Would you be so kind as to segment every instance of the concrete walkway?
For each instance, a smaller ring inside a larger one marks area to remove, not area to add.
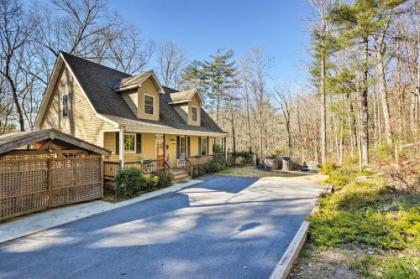
[[[205,177],[203,182],[179,191],[122,207],[48,230],[0,244],[0,278],[195,278],[268,278],[304,219],[311,211],[322,188],[307,181],[295,179],[261,179],[215,176]]]
[[[193,185],[202,182],[201,180],[190,180],[183,183],[177,183],[167,188],[145,194],[139,197],[116,203],[111,203],[100,200],[58,208],[32,214],[33,215],[24,216],[12,221],[4,223],[0,223],[0,243],[25,236],[31,234],[51,228],[71,222],[114,209],[125,206],[162,195],[167,193],[179,191],[179,190]]]

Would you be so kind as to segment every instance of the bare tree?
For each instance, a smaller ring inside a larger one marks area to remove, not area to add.
[[[186,65],[187,59],[184,51],[177,46],[174,42],[171,41],[164,43],[159,47],[157,55],[158,70],[157,72],[163,85],[174,88],[178,88],[180,84],[182,72]]]
[[[287,133],[287,143],[289,155],[293,155],[293,148],[292,137],[291,122],[292,102],[293,102],[290,90],[276,89],[275,92],[276,93],[275,98],[282,112],[284,118],[286,131]]]
[[[28,42],[31,27],[25,21],[25,17],[21,3],[16,0],[0,0],[0,41],[2,66],[0,70],[0,74],[6,79],[13,99],[14,107],[18,116],[18,120],[21,132],[25,130],[25,126],[24,113],[19,99],[20,95],[19,89],[20,81],[19,81],[21,70],[18,59],[19,53],[25,46]]]

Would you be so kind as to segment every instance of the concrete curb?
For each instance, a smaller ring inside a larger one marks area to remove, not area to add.
[[[147,193],[132,199],[120,202],[114,204],[100,200],[69,206],[52,209],[42,212],[36,213],[32,215],[22,217],[12,221],[0,224],[0,244],[12,240],[46,230],[99,214],[105,212],[133,204],[139,202],[150,199],[169,193],[173,193],[202,182],[202,180],[190,180],[182,183],[177,183],[172,186],[152,192]]]
[[[273,271],[269,278],[272,279],[286,279],[288,276],[306,240],[308,231],[309,230],[310,222],[304,220],[299,229],[289,245],[287,249]],[[333,188],[332,185],[328,185],[324,192],[326,194],[330,194]],[[314,215],[317,210],[318,210],[319,206],[317,204],[312,210],[310,216]]]

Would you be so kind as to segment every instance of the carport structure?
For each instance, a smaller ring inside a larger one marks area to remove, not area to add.
[[[0,220],[54,207],[101,198],[103,194],[103,166],[102,155],[110,155],[109,151],[54,129],[13,133],[0,136]]]

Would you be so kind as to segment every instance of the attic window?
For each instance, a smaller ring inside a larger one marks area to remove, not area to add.
[[[154,113],[154,97],[149,95],[144,95],[144,112],[145,114],[149,114],[153,115]]]
[[[196,107],[192,107],[192,111],[191,109],[192,115],[192,121],[194,121],[194,122],[198,120],[198,109]]]
[[[63,117],[67,117],[69,114],[68,97],[67,93],[66,95],[63,95],[62,102],[62,113]]]

